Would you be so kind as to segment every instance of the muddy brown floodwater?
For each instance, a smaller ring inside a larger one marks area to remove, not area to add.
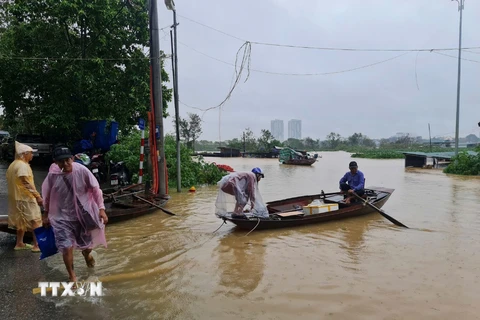
[[[393,187],[395,191],[383,210],[412,229],[403,229],[395,226],[378,214],[287,230],[255,231],[245,238],[246,231],[236,231],[231,224],[224,225],[216,234],[211,233],[222,224],[213,214],[217,188],[197,186],[196,194],[171,192],[172,199],[166,207],[178,215],[173,218],[160,212],[107,227],[109,248],[96,250],[97,268],[89,274],[78,253],[76,270],[81,279],[102,277],[105,297],[84,299],[78,298],[55,300],[60,305],[82,309],[84,314],[89,314],[88,304],[97,304],[104,310],[103,316],[112,319],[293,319],[469,319],[479,319],[480,306],[475,304],[480,295],[479,283],[480,267],[480,179],[448,176],[437,170],[404,169],[404,160],[378,160],[358,159],[359,169],[364,172],[367,186]],[[259,184],[265,201],[312,193],[337,191],[339,178],[347,171],[350,154],[341,152],[321,152],[323,157],[311,167],[281,166],[276,159],[207,158],[207,160],[230,165],[237,171],[249,170],[257,166],[265,170],[265,178]],[[60,255],[56,255],[45,262],[50,266],[53,274],[66,274]]]

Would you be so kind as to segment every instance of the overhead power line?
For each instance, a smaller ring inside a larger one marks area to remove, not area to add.
[[[330,75],[349,72],[358,70],[370,67],[390,61],[396,59],[409,53],[410,52],[405,52],[401,54],[387,59],[386,59],[372,63],[353,68],[335,71],[330,72],[316,73],[289,73],[268,71],[264,70],[254,69],[250,68],[250,71],[253,72],[268,74],[274,75],[295,76],[315,76]],[[202,55],[219,62],[234,67],[235,65],[231,63],[214,57],[202,52],[183,43],[179,41],[179,43],[192,50]]]
[[[49,60],[56,61],[54,60],[77,61],[95,61],[99,60],[106,61],[117,61],[140,60],[148,60],[151,58],[147,57],[141,57],[135,58],[131,57],[127,58],[102,58],[96,57],[91,58],[87,58],[59,57],[33,57],[5,56],[1,56],[0,54],[0,60]]]
[[[197,21],[182,15],[177,15],[189,21],[220,33],[234,39],[244,42],[249,42],[252,44],[268,46],[291,48],[306,49],[314,50],[337,51],[349,51],[372,52],[407,52],[436,51],[445,51],[458,50],[458,48],[422,48],[412,49],[398,48],[394,49],[374,48],[353,48],[331,47],[305,46],[300,45],[284,44],[255,41],[254,41],[241,38],[218,29]],[[469,50],[480,49],[480,47],[466,47],[461,50]]]
[[[314,50],[337,51],[345,51],[368,52],[416,52],[439,51],[445,51],[458,50],[458,48],[428,48],[406,49],[399,49],[401,48],[393,49],[382,49],[374,48],[370,49],[364,48],[344,48],[324,47],[304,46],[294,45],[280,44],[270,43],[256,42],[252,41],[251,43],[260,45],[291,48],[310,49]],[[467,47],[461,49],[480,49],[480,47]]]
[[[181,17],[192,22],[220,33],[237,40],[244,42],[248,41],[244,39],[243,39],[225,32],[215,28],[202,23],[189,18],[184,16],[177,13],[177,16]]]
[[[480,54],[480,52],[478,52],[467,50],[463,50],[463,51],[474,54]]]
[[[205,109],[200,108],[193,106],[187,104],[182,101],[180,101],[178,102],[187,107],[201,111],[205,111]]]
[[[444,53],[433,51],[433,53],[444,56],[453,58],[458,59],[458,56],[449,55]],[[480,61],[476,60],[468,59],[464,58],[460,58],[461,60],[468,61],[476,63],[480,63]]]

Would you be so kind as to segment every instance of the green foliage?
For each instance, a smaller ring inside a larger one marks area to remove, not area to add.
[[[137,129],[128,135],[119,137],[119,143],[112,145],[110,151],[105,154],[105,159],[108,164],[110,160],[115,162],[124,161],[126,166],[131,173],[137,175],[139,170],[140,152],[141,133]],[[146,137],[148,134],[146,132]]]
[[[352,156],[350,157],[357,158],[361,158],[380,159],[400,159],[405,158],[403,154],[397,151],[387,150],[365,150],[360,152],[352,154]]]
[[[246,152],[270,152],[275,146],[279,147],[288,146],[297,150],[307,150],[311,151],[318,150],[319,146],[319,140],[314,140],[308,137],[302,140],[298,139],[289,139],[283,143],[275,139],[269,130],[262,129],[260,133],[260,137],[256,138],[252,130],[247,127],[239,138],[235,138],[225,142],[228,147],[240,149],[243,153],[244,147]]]
[[[181,173],[182,187],[188,187],[206,184],[215,184],[221,179],[224,174],[216,165],[205,162],[202,156],[195,159],[191,156],[191,151],[189,148],[182,144],[180,149]],[[165,138],[165,153],[167,164],[169,185],[176,186],[177,174],[176,142],[174,137],[168,134]]]
[[[202,121],[199,115],[191,113],[187,113],[188,115],[188,119],[184,119],[179,116],[179,134],[181,138],[183,138],[189,148],[195,150],[195,142],[200,136],[202,132],[201,123]],[[176,122],[177,121],[173,120],[174,127],[176,128]]]
[[[337,133],[332,132],[328,135],[327,135],[326,139],[324,142],[324,144],[326,148],[331,150],[335,150],[341,146],[342,141],[342,137]]]
[[[400,159],[405,158],[401,151],[420,152],[444,152],[453,151],[449,148],[439,147],[432,147],[420,144],[421,141],[407,135],[399,137],[394,140],[388,139],[381,139],[379,147],[377,147],[374,141],[361,133],[355,133],[347,138],[342,138],[339,134],[332,132],[327,136],[325,141],[322,142],[322,148],[319,150],[333,150],[337,151],[341,150],[353,153],[351,157],[358,158],[387,159]]]
[[[284,142],[284,146],[286,146],[296,150],[304,150],[305,148],[305,146],[302,140],[298,139],[290,138]]]
[[[337,151],[341,150],[350,152],[354,152],[360,150],[366,150],[375,149],[376,145],[374,141],[361,133],[355,133],[347,138],[343,138],[340,134],[331,132],[321,144],[321,150],[333,150]]]
[[[219,146],[220,148],[220,143],[215,141],[215,142],[205,140],[195,141],[195,149],[193,150],[206,151],[218,151]]]
[[[267,152],[271,150],[274,146],[275,137],[274,139],[274,137],[269,130],[262,129],[261,131],[261,135],[257,140],[258,151],[262,151]]]
[[[398,137],[395,141],[392,141],[388,139],[381,139],[380,142],[380,147],[384,149],[409,149],[411,148],[419,145],[418,141],[417,141],[413,138],[407,135],[403,135],[405,136]]]
[[[181,144],[181,169],[182,187],[188,187],[209,184],[215,184],[221,179],[224,174],[216,165],[207,163],[201,157],[194,159],[191,155],[191,150],[183,144]],[[122,137],[119,144],[113,145],[111,149],[106,155],[106,160],[121,161],[125,161],[127,168],[133,173],[138,173],[139,165],[140,142],[141,136],[139,131],[134,131],[130,134]],[[165,138],[165,153],[167,165],[169,186],[176,187],[177,172],[176,153],[176,142],[174,136],[168,135]],[[147,163],[149,162],[146,156],[145,167],[144,171],[148,171]],[[148,136],[148,132],[145,132],[146,136]],[[147,178],[144,173],[145,181]]]
[[[243,139],[233,138],[235,139],[230,140],[225,142],[227,146],[231,148],[235,148],[240,150],[243,152],[245,146],[245,151],[247,151],[246,146],[247,145],[244,145]],[[218,151],[217,149],[216,151]]]
[[[303,140],[304,144],[304,149],[308,150],[309,151],[318,151],[320,148],[320,142],[317,138],[317,140],[315,140],[309,137],[308,137]]]
[[[250,128],[246,128],[244,132],[243,131],[242,141],[244,142],[246,151],[248,152],[249,151],[254,152],[258,150],[258,145],[257,140],[253,132]]]
[[[450,163],[444,170],[445,173],[457,174],[462,175],[480,175],[480,154],[480,148],[476,148],[479,152],[477,155],[469,155],[468,153],[464,152],[459,153],[458,156],[452,158]]]
[[[5,125],[10,131],[62,136],[72,136],[79,132],[78,124],[83,120],[114,119],[119,122],[120,130],[128,131],[135,125],[138,117],[145,117],[150,107],[149,70],[149,60],[145,49],[149,44],[149,29],[146,2],[142,0],[130,0],[91,1],[77,0],[62,1],[50,0],[18,0],[0,2],[0,105],[4,106]],[[163,98],[164,116],[166,116],[167,102],[171,100],[171,91],[164,86]],[[162,67],[162,81],[168,81],[168,75]]]

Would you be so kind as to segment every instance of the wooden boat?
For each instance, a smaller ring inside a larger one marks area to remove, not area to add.
[[[298,151],[287,147],[280,150],[279,157],[279,161],[281,164],[292,165],[310,166],[316,162],[318,157],[318,154],[312,157],[308,155],[307,151]]]
[[[137,198],[129,199],[125,201],[111,201],[105,203],[106,211],[109,220],[108,224],[137,217],[143,215],[151,213],[160,209],[157,206],[162,207],[169,201],[169,197],[161,197],[154,195],[145,194],[139,193],[141,194],[134,194],[139,198],[144,199],[155,204],[156,206],[154,206],[141,200]]]
[[[317,159],[311,158],[309,159],[292,159],[283,161],[283,164],[288,165],[295,165],[310,166],[317,161]]]
[[[254,230],[285,228],[321,223],[364,215],[376,212],[376,210],[362,202],[354,202],[350,204],[345,204],[344,199],[344,195],[339,192],[326,194],[322,192],[321,194],[309,195],[290,198],[266,203],[269,214],[269,218],[245,217],[232,217],[231,212],[225,216],[218,217],[225,221],[235,224],[238,228],[248,230]],[[387,201],[395,189],[379,187],[371,187],[366,189],[365,197],[368,202],[378,208],[381,208]],[[316,199],[321,199],[326,204],[338,204],[339,210],[309,215],[304,215],[302,206],[306,206]]]
[[[113,189],[104,191],[104,202],[108,219],[108,225],[115,222],[127,220],[159,210],[159,207],[165,206],[170,197],[168,196],[160,196],[147,193],[143,190],[138,190],[139,188],[143,189],[143,185],[133,185],[125,188],[116,190]],[[5,232],[15,234],[17,230],[8,228],[8,216],[0,216],[0,232]],[[25,236],[31,236],[29,231]]]

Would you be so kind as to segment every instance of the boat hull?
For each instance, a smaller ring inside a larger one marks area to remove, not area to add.
[[[282,164],[289,165],[295,165],[306,166],[310,166],[316,162],[316,159],[294,159],[290,160],[287,160],[282,162]]]
[[[105,201],[105,207],[108,218],[109,219],[108,224],[114,223],[131,219],[144,215],[152,213],[160,209],[138,200],[133,200],[131,201],[119,202]],[[7,216],[2,216],[0,219],[0,232],[4,232],[12,234],[17,234],[15,229],[8,228],[8,220]],[[162,198],[148,197],[144,196],[145,198],[161,207],[165,206],[168,201],[168,198]],[[31,238],[31,232],[26,232],[25,236]]]
[[[247,230],[261,230],[287,228],[324,223],[335,220],[345,219],[370,214],[376,212],[376,210],[360,202],[341,208],[336,211],[328,212],[306,216],[289,217],[277,219],[264,219],[252,218],[248,219],[236,218],[231,218],[221,217],[226,221],[235,224],[237,228]],[[294,206],[296,204],[303,206],[315,199],[319,199],[319,195],[312,195],[293,198],[271,202],[267,204],[272,216],[272,208],[282,209]],[[378,208],[383,207],[390,197],[394,190],[382,188],[375,189],[369,188],[369,190],[377,191],[380,196],[379,198],[370,202]],[[278,212],[285,212],[283,210]]]

